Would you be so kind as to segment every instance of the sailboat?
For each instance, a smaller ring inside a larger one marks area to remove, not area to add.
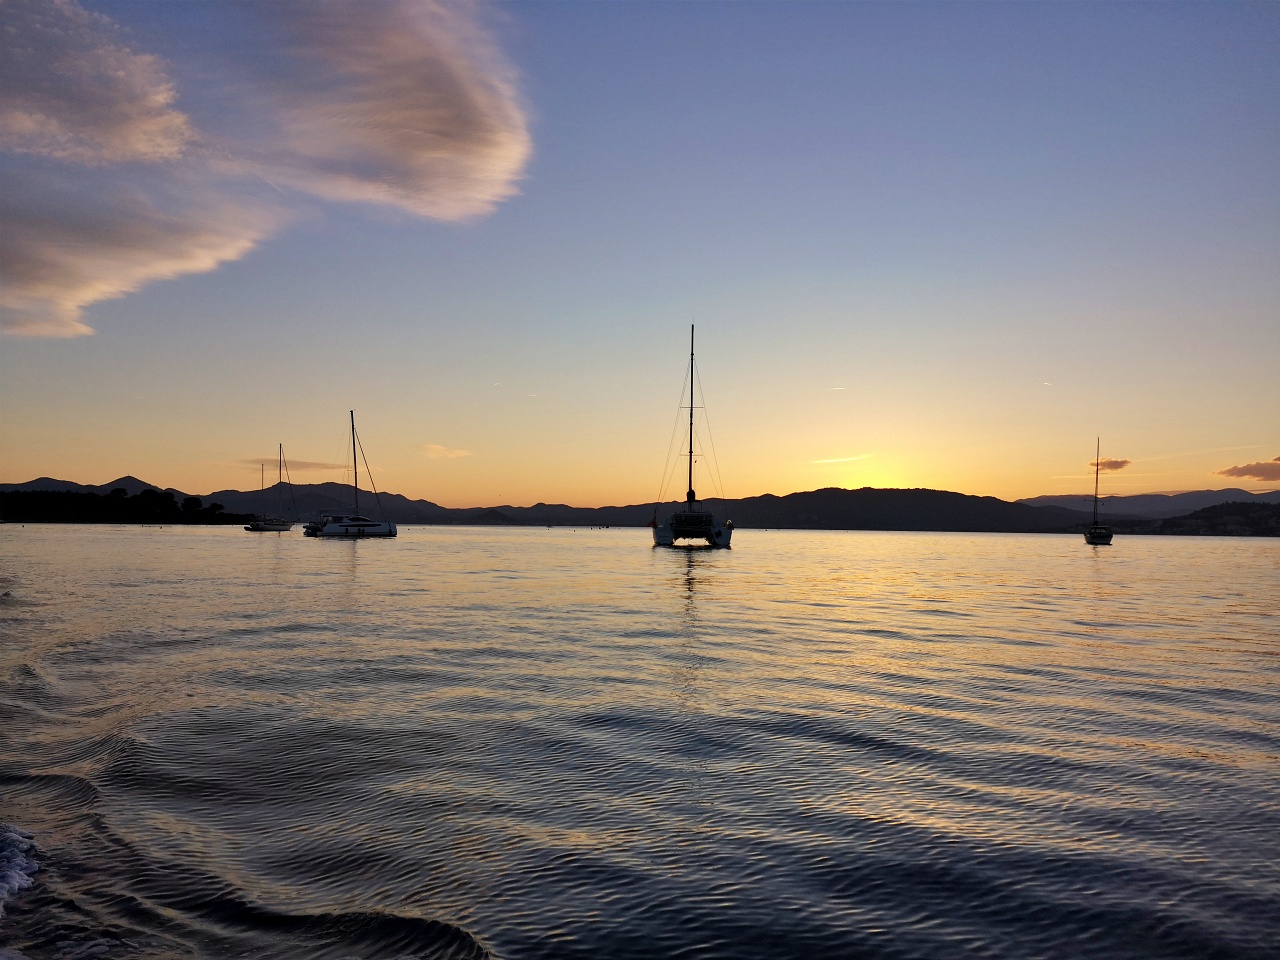
[[[1098,438],[1095,459],[1095,489],[1093,499],[1093,507],[1092,524],[1084,536],[1085,542],[1091,545],[1110,545],[1113,537],[1112,530],[1108,526],[1100,524],[1098,518],[1099,499],[1098,494],[1100,467],[1100,438]]]
[[[385,521],[380,522],[361,515],[359,509],[358,464],[360,449],[352,410],[350,414],[350,421],[353,464],[352,485],[353,509],[350,513],[338,511],[323,511],[319,520],[304,524],[304,534],[309,537],[342,538],[397,537],[396,524]],[[373,493],[377,498],[376,488]]]
[[[691,324],[690,357],[689,365],[690,377],[689,395],[688,480],[685,508],[675,512],[663,522],[658,521],[656,512],[651,524],[654,546],[674,546],[676,540],[704,540],[712,547],[729,548],[734,524],[727,520],[721,523],[713,513],[702,508],[693,486],[694,442],[694,394],[695,390],[694,355],[694,328]]]
[[[258,516],[249,524],[244,527],[245,532],[285,532],[290,531],[296,521],[283,519],[279,516]],[[278,492],[283,483],[284,467],[283,447],[281,442],[278,447],[278,475],[277,488]],[[281,513],[283,513],[283,497],[281,497]],[[292,499],[292,489],[290,484],[289,488]]]

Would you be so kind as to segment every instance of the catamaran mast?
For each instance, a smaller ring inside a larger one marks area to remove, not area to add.
[[[687,502],[687,509],[692,510],[696,496],[693,486],[694,440],[694,387],[695,383],[694,368],[694,325],[691,324],[690,382],[688,473]]]
[[[1098,498],[1099,482],[1100,460],[1100,437],[1098,437],[1095,458],[1095,489],[1093,501],[1093,525],[1098,526]]]
[[[350,411],[351,432],[353,456],[353,492],[354,514],[359,517],[358,494],[358,461],[357,442],[354,421],[354,410]]]
[[[282,468],[283,458],[282,442],[278,444],[278,486],[283,480]]]

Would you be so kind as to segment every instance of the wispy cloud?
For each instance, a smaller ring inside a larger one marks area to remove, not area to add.
[[[156,281],[213,270],[222,263],[238,259],[274,230],[282,213],[267,207],[252,208],[202,191],[202,184],[191,184],[191,190],[143,190],[109,170],[89,170],[73,182],[26,166],[8,171],[6,188],[0,196],[0,274],[4,329],[10,333],[54,337],[73,337],[94,332],[81,318],[84,306],[124,296]]]
[[[1128,459],[1122,459],[1102,458],[1095,461],[1090,461],[1088,465],[1091,469],[1095,467],[1102,472],[1106,472],[1123,470],[1133,462]]]
[[[343,469],[350,464],[307,461],[296,461],[291,459],[286,462],[289,472],[308,471],[337,470]],[[270,466],[276,464],[276,454],[259,459],[247,458],[237,461],[237,464],[252,466],[257,466],[264,463]]]
[[[871,455],[862,455],[838,458],[824,459],[811,461],[816,464],[832,464],[852,462],[868,459]]]
[[[436,444],[424,444],[421,448],[426,457],[430,459],[452,459],[472,456],[473,452],[468,450],[456,449]]]
[[[239,154],[262,175],[327,199],[387,204],[427,217],[455,220],[484,214],[513,193],[532,146],[511,72],[480,27],[473,4],[424,2],[316,3],[312,0],[278,0],[249,7],[263,25],[283,38],[282,50],[297,69],[283,71],[274,66],[255,74],[255,86],[273,107],[266,119],[274,126],[273,135],[245,143]]]
[[[1280,456],[1269,461],[1263,461],[1237,466],[1233,466],[1215,472],[1219,475],[1268,482],[1280,481]]]
[[[0,9],[0,173],[7,182],[1,198],[0,279],[4,331],[65,338],[94,332],[81,316],[86,306],[133,292],[155,281],[211,270],[244,256],[278,230],[309,197],[387,205],[415,215],[453,221],[483,215],[514,192],[532,147],[510,68],[496,51],[473,4],[396,0],[342,4],[279,0],[270,4],[209,6],[246,45],[271,45],[250,58],[229,47],[220,51],[223,75],[209,81],[216,93],[203,97],[236,121],[211,133],[178,107],[180,88],[173,65],[127,44],[117,23],[70,0],[5,0]]]

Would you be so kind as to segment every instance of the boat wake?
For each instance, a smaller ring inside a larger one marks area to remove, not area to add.
[[[17,894],[34,884],[33,877],[40,867],[35,858],[36,848],[32,834],[7,824],[0,824],[0,919],[4,918],[6,906]]]

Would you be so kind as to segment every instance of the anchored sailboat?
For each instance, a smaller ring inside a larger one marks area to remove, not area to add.
[[[323,513],[318,521],[309,522],[304,527],[304,535],[311,537],[340,538],[397,537],[396,524],[385,521],[380,522],[361,515],[359,509],[358,466],[361,450],[355,428],[353,409],[350,413],[353,464],[352,485],[353,509],[350,513],[333,511]],[[376,488],[373,495],[377,498]]]
[[[278,516],[258,516],[249,524],[244,527],[245,531],[252,532],[286,532],[291,530],[296,521],[283,519]],[[277,491],[281,494],[280,513],[284,514],[283,494],[282,487],[286,470],[282,442],[278,446],[278,472]],[[291,501],[293,496],[291,482],[288,487]],[[296,516],[296,504],[292,512]]]
[[[689,393],[688,478],[685,509],[677,511],[660,524],[656,515],[650,524],[655,546],[673,546],[677,539],[704,540],[712,547],[729,548],[733,530],[732,521],[719,522],[713,513],[704,509],[698,500],[693,486],[694,442],[694,404],[695,382],[694,328],[691,324],[690,380]]]
[[[1098,495],[1100,467],[1100,438],[1098,437],[1095,458],[1095,489],[1093,499],[1093,505],[1092,524],[1084,536],[1085,542],[1092,545],[1110,545],[1113,537],[1112,530],[1108,526],[1100,524],[1098,517],[1099,500]]]

